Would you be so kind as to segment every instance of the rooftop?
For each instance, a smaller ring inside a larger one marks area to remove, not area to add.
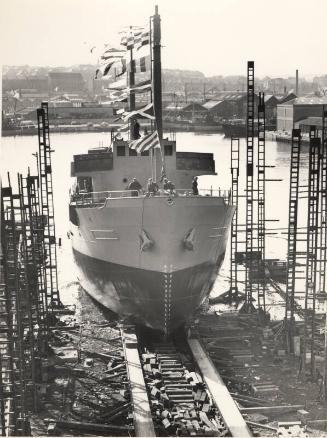
[[[196,102],[191,102],[193,103],[189,103],[181,105],[176,104],[172,103],[165,107],[164,109],[167,111],[181,111],[192,110],[197,111],[206,109],[205,105],[202,105]]]
[[[327,96],[321,97],[311,96],[309,97],[299,97],[288,101],[279,105],[327,105]]]
[[[221,100],[210,100],[206,102],[203,105],[203,107],[209,110],[220,104],[223,101]]]
[[[322,121],[322,117],[309,117],[304,119],[297,121],[296,124],[298,125],[313,126],[322,127],[323,122]]]
[[[279,101],[279,97],[276,96],[272,94],[266,94],[265,93],[264,98],[265,103],[269,102],[270,100],[275,101],[277,101],[275,102]]]
[[[233,100],[231,101],[239,100],[247,97],[247,92],[245,91],[226,91],[224,92],[220,92],[215,95],[215,100]]]

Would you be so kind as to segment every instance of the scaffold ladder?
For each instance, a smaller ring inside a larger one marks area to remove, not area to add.
[[[30,177],[24,178],[18,174],[18,180],[21,208],[21,247],[20,249],[22,257],[21,263],[21,271],[23,275],[22,281],[22,286],[24,290],[23,309],[24,318],[22,322],[24,326],[24,359],[26,364],[25,373],[25,377],[26,397],[33,398],[31,404],[36,412],[38,404],[36,389],[37,374],[36,370],[40,363],[40,358],[41,344],[40,333],[43,322],[39,310],[39,296],[38,277],[37,273],[39,261],[37,255],[35,244],[35,235],[33,232],[33,223],[36,218],[31,215],[29,193],[29,181]]]
[[[327,186],[327,110],[325,106],[323,107],[322,124],[321,167],[320,172],[320,214],[319,229],[320,233],[319,238],[318,275],[318,288],[320,299],[324,304],[323,312],[325,317],[321,320],[324,324],[321,330],[324,334],[324,365],[323,374],[322,391],[323,399],[327,401],[327,302],[326,279],[327,257],[326,258],[327,234]]]
[[[47,102],[43,102],[41,108],[37,109],[39,149],[39,168],[40,186],[42,214],[47,223],[45,225],[44,240],[45,251],[47,258],[45,265],[46,269],[46,275],[45,277],[46,283],[47,308],[50,310],[61,305],[58,287],[57,265],[56,242],[53,196],[52,170],[51,159],[51,152],[49,131],[48,108]]]
[[[5,391],[4,393],[3,376],[2,356],[2,352],[1,345],[0,343],[0,436],[6,436],[6,431],[5,410],[5,402],[4,397]],[[0,285],[0,312],[4,311],[2,307],[2,294],[1,289],[2,285]],[[0,336],[2,336],[1,333]]]
[[[25,245],[24,224],[21,195],[18,193],[12,193],[12,202],[14,218],[14,226],[12,236],[16,260],[15,278],[12,283],[16,283],[16,287],[12,289],[13,296],[12,305],[13,329],[16,342],[17,350],[14,350],[14,360],[16,364],[14,368],[16,376],[14,384],[19,385],[19,408],[17,422],[17,434],[24,435],[26,426],[27,398],[28,391],[31,387],[30,373],[31,345],[29,331],[30,325],[29,296],[25,264]]]
[[[320,235],[319,236],[319,247],[318,266],[319,278],[318,289],[319,293],[326,293],[326,269],[327,261],[326,257],[327,237],[327,222],[326,218],[327,210],[326,205],[327,207],[327,111],[324,106],[322,121],[322,133],[321,154],[320,177],[320,203],[319,226]]]
[[[4,283],[0,285],[0,367],[0,390],[1,436],[11,436],[15,435],[16,427],[15,387],[14,380],[13,354],[12,349],[14,344],[11,324],[10,311],[11,302],[8,298],[8,294]]]
[[[34,310],[33,302],[34,286],[30,281],[29,268],[31,264],[30,257],[30,248],[28,248],[27,235],[27,230],[29,220],[26,214],[24,207],[23,196],[21,188],[21,175],[18,173],[18,188],[19,194],[17,197],[17,205],[14,207],[15,213],[18,217],[19,229],[20,234],[18,247],[19,253],[18,261],[19,279],[19,287],[18,292],[20,304],[20,314],[18,319],[20,320],[22,338],[21,342],[23,366],[24,372],[23,376],[24,382],[24,400],[26,404],[32,399],[32,403],[36,403],[35,384],[35,348],[33,324]]]
[[[309,160],[308,189],[307,229],[307,245],[305,291],[305,319],[304,330],[303,349],[302,372],[305,374],[307,346],[311,343],[311,374],[315,377],[315,351],[314,347],[315,341],[316,321],[315,317],[316,303],[317,274],[318,234],[319,193],[320,173],[320,159],[321,139],[317,135],[315,126],[310,126],[310,133]],[[308,338],[310,328],[311,332],[310,341]]]
[[[288,352],[293,353],[294,320],[295,300],[296,271],[297,249],[298,208],[299,202],[299,178],[301,147],[301,129],[292,129],[291,151],[290,174],[289,197],[288,237],[287,264],[286,300],[285,312],[286,328],[286,343]]]
[[[231,137],[231,171],[232,179],[231,202],[235,208],[235,212],[232,221],[231,226],[230,269],[230,281],[229,300],[230,304],[234,301],[238,299],[238,265],[236,262],[236,254],[238,250],[238,205],[239,193],[238,195],[239,187],[239,162],[240,142],[239,138]]]
[[[28,216],[27,236],[29,244],[30,254],[33,265],[30,272],[31,280],[35,285],[35,293],[33,297],[35,309],[35,322],[40,326],[40,337],[38,335],[39,347],[42,351],[43,340],[47,337],[48,330],[47,311],[47,304],[45,286],[45,263],[46,256],[44,246],[44,220],[40,212],[40,208],[38,184],[38,177],[29,175],[21,180],[21,184],[24,202],[24,207]]]
[[[265,170],[266,166],[265,157],[265,104],[264,93],[259,93],[258,112],[258,143],[257,166],[258,177],[257,180],[257,194],[258,198],[257,207],[257,252],[262,256],[259,265],[259,279],[257,287],[258,287],[258,308],[266,309],[265,302],[266,283],[265,264],[265,192],[266,174]]]
[[[5,301],[5,306],[6,314],[1,326],[2,334],[2,343],[1,347],[2,355],[2,379],[5,383],[6,393],[5,403],[6,433],[8,436],[13,435],[25,435],[27,423],[25,415],[26,411],[25,406],[24,351],[24,335],[22,323],[22,313],[20,283],[21,277],[19,262],[19,245],[21,233],[19,228],[21,224],[20,221],[20,211],[17,207],[17,200],[19,203],[19,195],[13,195],[11,187],[2,188],[2,235],[3,253],[4,287],[2,291],[2,302]]]
[[[246,169],[246,249],[245,278],[245,295],[244,312],[253,312],[254,310],[252,294],[253,296],[253,290],[251,278],[252,269],[254,265],[253,260],[253,227],[254,197],[254,115],[254,61],[248,61],[247,66],[247,126],[246,149],[247,154]]]

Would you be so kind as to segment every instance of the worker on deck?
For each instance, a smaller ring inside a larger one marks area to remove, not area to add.
[[[198,178],[199,177],[195,176],[192,181],[192,185],[193,195],[197,195],[199,194],[198,189],[198,181],[197,183]]]
[[[170,193],[174,193],[175,189],[175,184],[170,181],[168,181],[170,192]]]
[[[164,182],[163,189],[170,194],[176,194],[175,191],[175,184],[174,184],[166,178],[164,178]]]
[[[150,195],[156,195],[159,189],[158,184],[155,182],[154,182],[152,178],[149,178],[148,181],[147,189],[147,193]]]
[[[168,184],[168,180],[169,179],[165,178],[163,180],[163,189],[168,191],[170,189],[170,185]]]
[[[141,137],[140,132],[140,125],[137,120],[134,120],[132,133],[133,135],[133,139],[135,140],[140,138]]]
[[[138,196],[139,192],[142,188],[142,186],[135,177],[134,177],[128,186],[128,190],[131,190],[132,192],[132,196]]]

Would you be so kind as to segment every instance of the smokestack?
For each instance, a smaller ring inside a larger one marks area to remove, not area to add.
[[[296,69],[296,77],[295,92],[296,96],[298,96],[299,88],[299,80],[298,73],[298,69]]]

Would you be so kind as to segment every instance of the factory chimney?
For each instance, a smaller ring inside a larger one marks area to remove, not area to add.
[[[298,96],[299,90],[299,82],[298,69],[296,69],[296,77],[295,92],[296,96]]]

